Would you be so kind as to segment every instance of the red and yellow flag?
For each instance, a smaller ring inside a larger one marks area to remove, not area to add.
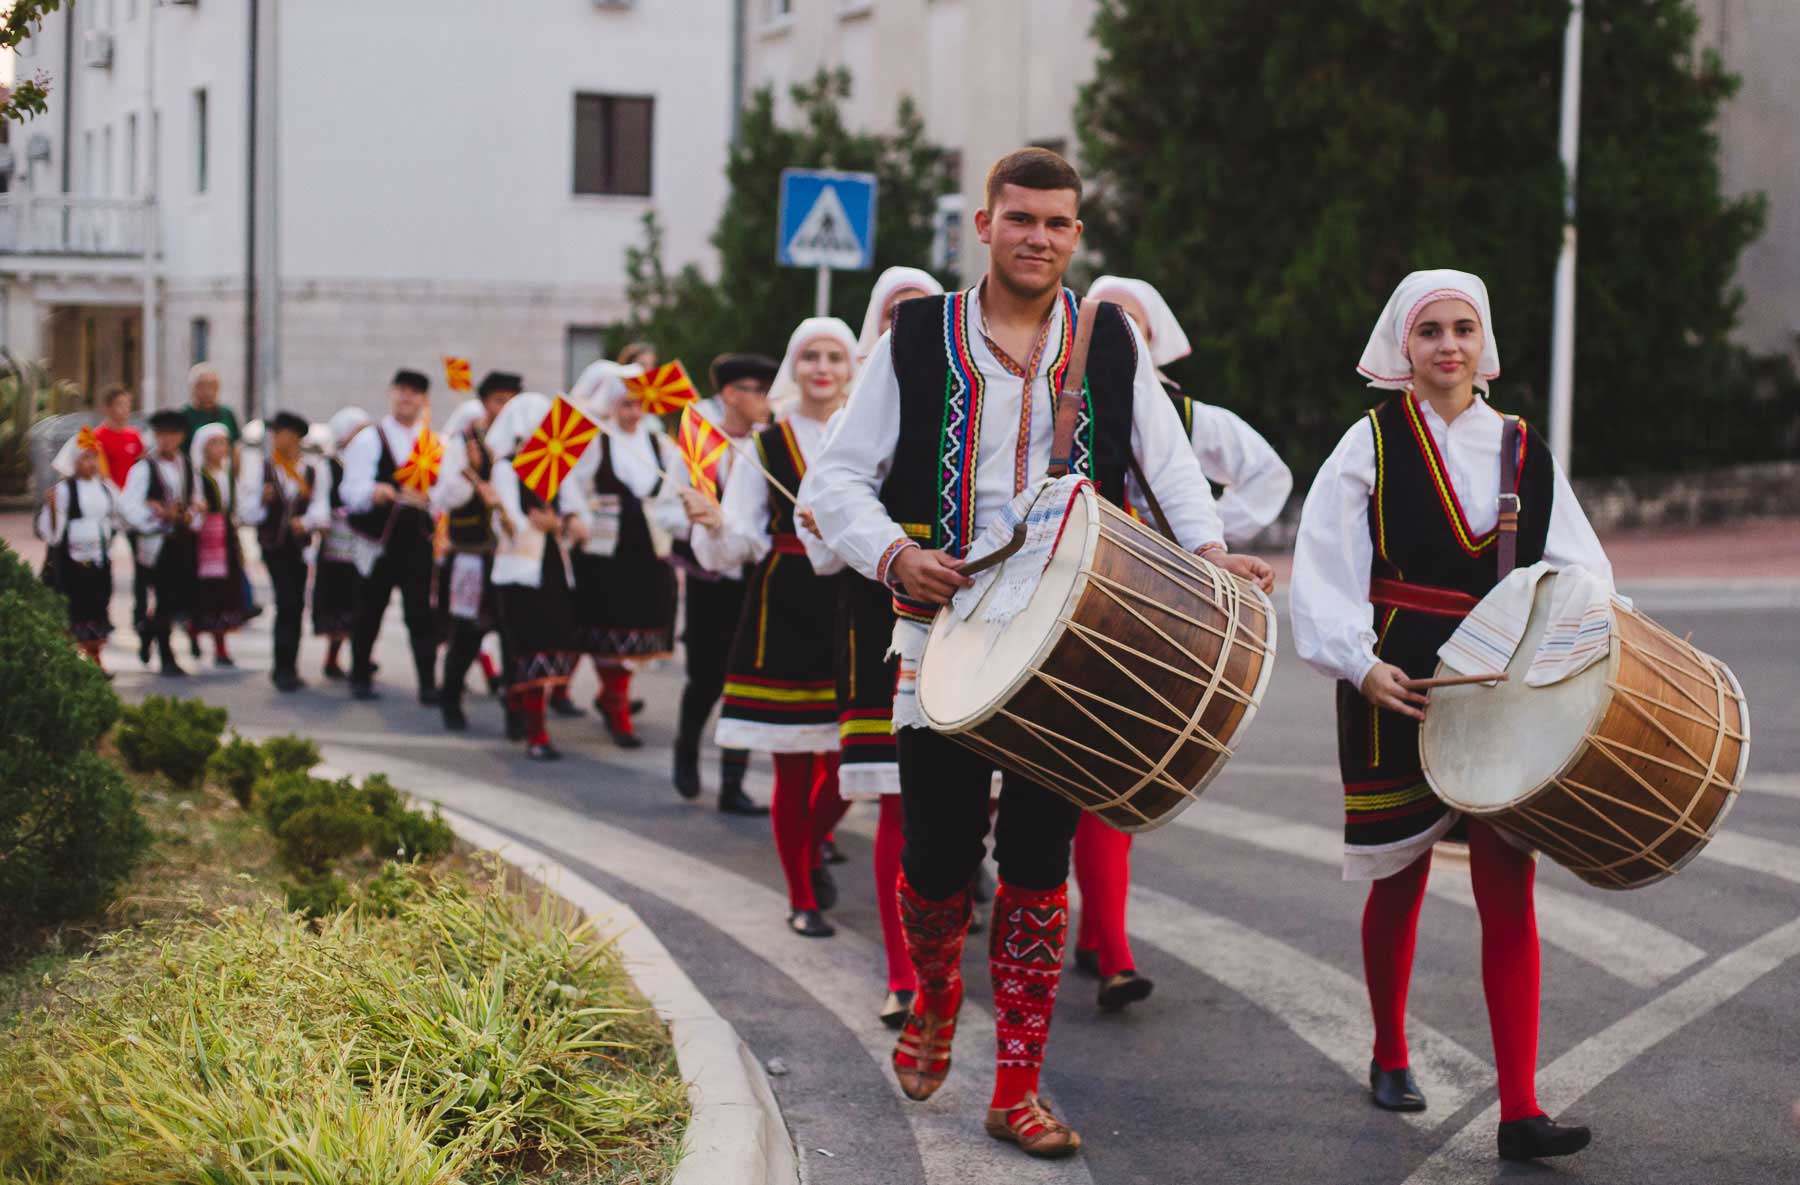
[[[513,466],[522,484],[548,503],[552,502],[561,483],[600,431],[599,426],[564,396],[558,395],[546,416],[529,439],[520,447],[513,460]]]
[[[435,483],[441,467],[444,449],[441,440],[433,432],[427,419],[406,461],[395,470],[395,481],[402,489],[425,495]]]
[[[680,360],[676,360],[647,372],[641,376],[624,380],[627,391],[639,402],[647,414],[660,415],[683,408],[700,397]]]
[[[94,429],[90,426],[81,426],[77,436],[77,448],[94,452],[97,458],[99,472],[102,477],[111,481],[110,467],[106,453]]]
[[[688,470],[692,485],[715,498],[719,497],[719,476],[722,459],[731,445],[724,434],[690,405],[683,410],[677,430],[677,443]]]
[[[453,392],[466,393],[472,391],[471,366],[469,359],[460,357],[445,356],[443,360],[448,388]]]

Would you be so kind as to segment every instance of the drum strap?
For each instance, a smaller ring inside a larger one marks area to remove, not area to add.
[[[1083,300],[1077,313],[1077,323],[1068,363],[1061,388],[1057,394],[1051,455],[1047,473],[1052,479],[1059,479],[1068,474],[1072,466],[1072,454],[1076,425],[1083,402],[1085,375],[1094,327],[1100,301],[1091,298]]]
[[[1497,522],[1497,580],[1504,580],[1516,566],[1517,538],[1520,503],[1518,492],[1520,422],[1518,416],[1504,416],[1500,460],[1499,512]]]

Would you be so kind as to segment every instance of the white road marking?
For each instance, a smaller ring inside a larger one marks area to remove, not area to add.
[[[1743,790],[1800,799],[1800,775],[1786,774],[1753,774],[1746,778]]]
[[[581,859],[701,919],[783,974],[832,1014],[856,1037],[884,1076],[895,1036],[874,1019],[884,959],[878,944],[842,928],[833,940],[806,940],[786,930],[786,898],[756,882],[626,831],[497,785],[460,778],[439,769],[348,746],[334,735],[318,737],[330,762],[353,773],[387,772],[401,786],[423,791],[464,815],[532,837],[552,854]],[[989,1096],[994,1031],[991,1013],[971,999],[963,1007],[957,1033],[958,1066],[935,1097],[926,1103],[902,1102],[929,1185],[982,1185],[994,1181],[1027,1180],[1045,1185],[1091,1185],[1091,1174],[1081,1158],[1042,1167],[980,1131]],[[970,942],[971,957],[980,957],[981,942]]]
[[[1595,899],[1594,895],[1579,895],[1539,884],[1535,892],[1540,939],[1638,988],[1654,987],[1706,957],[1704,951],[1678,936]],[[1342,835],[1321,826],[1293,821],[1218,801],[1210,797],[1176,817],[1175,824],[1322,864],[1340,866],[1342,858]],[[1473,910],[1473,891],[1465,871],[1443,861],[1428,882],[1428,893]]]
[[[1706,1015],[1800,953],[1800,919],[1788,923],[1730,953],[1573,1048],[1538,1072],[1538,1095],[1547,1114],[1558,1116],[1626,1065],[1690,1023]],[[1406,1178],[1404,1185],[1449,1185],[1493,1180],[1495,1172],[1494,1134],[1499,1115],[1497,1102],[1472,1120]]]
[[[1726,829],[1712,839],[1700,855],[1699,860],[1724,864],[1800,884],[1800,848]]]

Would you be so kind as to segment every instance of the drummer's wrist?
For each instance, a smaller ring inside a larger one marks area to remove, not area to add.
[[[1203,558],[1210,558],[1216,555],[1222,556],[1227,553],[1226,545],[1219,541],[1214,541],[1203,544],[1193,553]]]
[[[1365,687],[1369,674],[1373,669],[1381,664],[1381,660],[1372,653],[1366,653],[1359,661],[1357,667],[1352,671],[1347,673],[1354,676],[1350,681],[1359,692]]]
[[[895,577],[896,561],[902,553],[909,549],[916,549],[919,545],[909,537],[903,535],[890,544],[877,562],[876,577],[878,582],[890,588],[898,588],[898,583]]]

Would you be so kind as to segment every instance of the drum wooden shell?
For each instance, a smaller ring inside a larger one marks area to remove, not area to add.
[[[1672,876],[1696,856],[1715,833],[1734,802],[1747,765],[1750,735],[1747,701],[1728,667],[1643,615],[1614,602],[1611,648],[1605,662],[1572,678],[1604,678],[1582,736],[1554,774],[1500,802],[1473,802],[1434,778],[1434,763],[1445,765],[1450,729],[1433,727],[1433,713],[1446,701],[1478,712],[1487,688],[1438,689],[1420,734],[1420,753],[1427,779],[1448,805],[1478,816],[1557,861],[1590,885],[1612,889],[1638,888]],[[1545,742],[1529,728],[1508,731],[1504,716],[1491,724],[1493,744],[1527,746]],[[1536,646],[1529,634],[1512,661],[1514,694],[1541,695],[1557,688],[1517,688]],[[1546,599],[1540,589],[1537,614]]]
[[[1273,670],[1277,620],[1270,600],[1256,587],[1181,549],[1088,492],[1085,538],[1064,537],[1057,550],[1086,544],[1083,566],[1036,655],[991,702],[956,719],[933,716],[933,682],[960,677],[952,663],[933,654],[969,644],[980,626],[939,613],[920,670],[920,705],[932,726],[1010,770],[1054,790],[1126,832],[1148,831],[1165,823],[1192,802],[1227,762],[1233,742],[1248,727]],[[1042,628],[1016,619],[1006,629]]]

